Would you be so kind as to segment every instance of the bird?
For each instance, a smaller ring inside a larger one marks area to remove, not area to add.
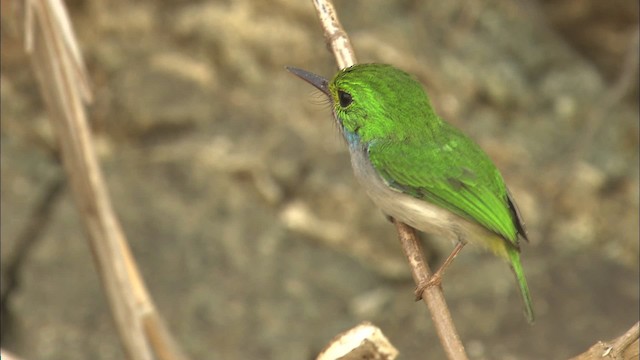
[[[356,178],[372,200],[386,215],[425,233],[435,234],[451,239],[456,245],[452,253],[427,283],[417,285],[416,295],[429,286],[439,286],[444,270],[466,243],[477,244],[505,260],[513,270],[523,302],[524,314],[529,323],[533,323],[535,317],[531,297],[520,258],[520,240],[529,241],[522,216],[498,169],[477,143],[437,114],[420,82],[410,74],[391,65],[372,63],[354,65],[341,70],[330,80],[308,71],[293,67],[285,67],[288,71],[315,87],[329,99],[334,119],[348,146],[353,170]]]

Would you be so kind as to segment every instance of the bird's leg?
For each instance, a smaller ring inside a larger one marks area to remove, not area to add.
[[[422,295],[425,289],[432,286],[441,286],[442,277],[446,269],[452,262],[465,245],[465,242],[459,241],[456,246],[451,253],[435,273],[432,274],[428,280],[422,283],[417,286],[415,291],[416,301],[422,300]]]

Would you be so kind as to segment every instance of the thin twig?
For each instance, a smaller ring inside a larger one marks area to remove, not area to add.
[[[428,286],[423,291],[422,298],[428,307],[442,345],[449,359],[468,359],[463,345],[457,332],[451,316],[442,291],[440,287],[436,286]],[[432,275],[432,273],[426,260],[420,243],[413,228],[403,223],[394,220],[394,221],[403,250],[410,264],[415,284],[422,284],[427,283]]]
[[[126,354],[129,359],[186,359],[171,337],[160,317],[142,279],[123,232],[114,212],[98,162],[86,116],[85,106],[92,98],[88,78],[66,9],[61,0],[26,0],[26,44],[60,147],[60,152],[77,208],[85,227],[92,252]]]
[[[343,69],[357,63],[354,51],[347,34],[340,23],[336,12],[331,0],[312,0],[315,7],[323,29],[325,38],[327,45],[335,56],[339,69]]]
[[[468,359],[464,348],[454,325],[440,287],[432,286],[425,289],[422,296],[429,309],[442,345],[449,359]],[[330,0],[312,0],[322,24],[327,44],[332,51],[340,69],[354,65],[356,61],[355,55],[346,32],[342,27],[339,21],[335,10]],[[425,258],[414,229],[403,223],[394,221],[403,250],[409,262],[416,284],[424,284],[431,277],[431,272]]]

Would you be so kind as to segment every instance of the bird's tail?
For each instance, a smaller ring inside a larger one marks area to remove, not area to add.
[[[518,250],[514,248],[509,248],[507,250],[512,269],[515,275],[520,291],[524,307],[525,315],[529,323],[534,323],[534,314],[531,297],[520,259],[520,254]]]

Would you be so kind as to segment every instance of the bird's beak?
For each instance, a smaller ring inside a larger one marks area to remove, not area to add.
[[[330,97],[330,94],[328,86],[329,83],[328,80],[320,76],[304,70],[294,67],[286,66],[286,69],[293,74],[312,85],[321,91],[325,94]]]

